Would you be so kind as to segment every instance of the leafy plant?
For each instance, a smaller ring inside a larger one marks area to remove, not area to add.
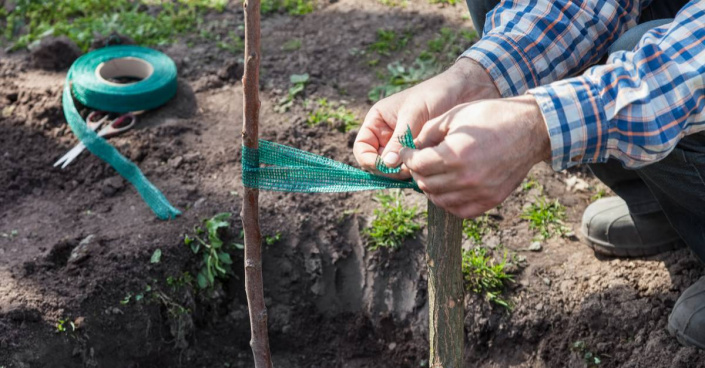
[[[456,31],[449,28],[443,28],[439,31],[439,35],[427,42],[427,49],[422,52],[418,57],[424,60],[431,60],[438,66],[443,66],[454,61],[478,36],[476,32],[464,30]]]
[[[368,50],[371,52],[375,52],[380,55],[389,56],[391,52],[398,51],[407,46],[413,35],[409,30],[400,35],[393,30],[377,29],[376,41],[368,46]]]
[[[387,6],[394,7],[401,6],[399,7],[404,7],[408,5],[409,0],[379,0],[380,3]]]
[[[340,125],[340,131],[347,132],[358,127],[359,123],[355,114],[344,106],[338,106],[337,108],[333,108],[326,98],[321,98],[316,101],[318,107],[309,114],[307,120],[307,124],[310,126],[315,126],[322,123],[326,123],[332,126]]]
[[[282,233],[278,232],[273,236],[265,236],[264,239],[265,243],[270,246],[273,245],[281,240],[281,234]]]
[[[68,332],[68,329],[67,324],[67,322],[69,327],[70,325],[71,331],[73,333],[76,329],[75,323],[74,322],[67,319],[59,319],[55,327],[56,327],[56,332],[59,333]]]
[[[155,264],[160,263],[161,259],[162,253],[161,249],[156,249],[153,253],[150,259],[150,263]]]
[[[242,38],[237,35],[234,31],[230,31],[227,37],[218,41],[217,46],[221,49],[225,50],[233,54],[238,54],[244,50],[244,42]]]
[[[530,229],[537,230],[543,239],[547,239],[556,234],[561,235],[570,231],[564,225],[563,221],[565,217],[565,207],[560,204],[558,200],[550,201],[544,196],[543,196],[527,206],[522,213],[521,218],[529,221]]]
[[[313,12],[316,6],[316,0],[263,0],[261,3],[261,10],[262,14],[268,14],[278,12],[285,12],[291,15],[304,15]]]
[[[378,101],[388,96],[403,90],[421,82],[431,76],[435,74],[438,70],[431,61],[416,58],[415,62],[415,66],[405,67],[398,61],[387,65],[387,75],[381,74],[380,76],[384,83],[376,86],[368,93],[368,98],[373,102]]]
[[[195,233],[193,238],[186,235],[184,239],[184,243],[191,248],[194,254],[198,254],[202,255],[201,268],[196,277],[197,283],[200,289],[205,289],[214,285],[216,279],[227,279],[231,272],[232,259],[230,255],[226,250],[220,233],[222,229],[228,228],[230,224],[227,220],[231,217],[231,213],[220,213],[204,221],[205,230],[199,226],[194,227]]]
[[[494,228],[497,226],[493,223],[488,215],[484,215],[475,219],[467,219],[463,221],[463,233],[471,240],[476,244],[481,244],[482,238],[490,232]]]
[[[393,191],[388,194],[380,194],[376,196],[376,200],[380,203],[381,208],[374,210],[375,219],[372,222],[370,227],[365,229],[364,233],[368,240],[368,248],[375,251],[381,247],[388,248],[397,248],[402,245],[403,241],[412,236],[422,228],[416,221],[418,214],[417,206],[406,208],[403,204],[403,194],[399,191]]]
[[[600,187],[595,193],[595,194],[591,196],[590,201],[593,202],[594,202],[604,197],[607,193],[605,188],[604,187]]]
[[[434,4],[441,4],[456,5],[457,1],[458,0],[429,0],[429,3]]]
[[[280,101],[278,108],[279,112],[283,112],[288,110],[292,106],[294,101],[296,97],[304,91],[305,87],[309,81],[309,76],[306,72],[306,74],[294,74],[290,76],[290,82],[292,86],[289,88],[287,96]]]
[[[508,283],[514,281],[513,276],[507,273],[505,269],[507,266],[507,253],[505,252],[501,261],[497,261],[488,253],[487,249],[481,247],[477,247],[463,252],[462,259],[462,270],[467,290],[484,296],[486,300],[508,309],[512,308],[511,303],[500,296]]]
[[[571,347],[571,351],[575,352],[581,355],[588,368],[595,368],[602,364],[602,359],[596,354],[589,350],[587,346],[584,341],[575,341]]]
[[[540,188],[541,190],[541,186],[536,180],[532,179],[534,178],[530,176],[528,177],[522,181],[521,186],[522,191],[528,191],[534,188]]]
[[[6,20],[3,34],[5,39],[12,42],[11,49],[15,50],[29,45],[45,36],[52,35],[57,36],[64,35],[76,42],[81,49],[87,50],[96,35],[107,36],[114,33],[119,33],[131,38],[141,45],[162,45],[173,41],[176,35],[194,31],[203,21],[204,12],[210,9],[221,12],[225,9],[226,0],[168,0],[156,2],[145,0],[134,1],[130,0],[62,0],[59,4],[51,0],[16,0],[14,8],[5,15],[0,17]]]

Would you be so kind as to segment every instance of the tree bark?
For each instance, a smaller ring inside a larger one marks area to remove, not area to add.
[[[268,335],[267,320],[267,311],[264,299],[261,250],[262,239],[259,222],[258,189],[245,187],[241,217],[243,222],[245,249],[245,283],[251,327],[251,338],[250,343],[253,353],[256,368],[271,368],[272,366]],[[243,80],[244,100],[244,109],[242,139],[244,146],[251,149],[258,149],[258,133],[260,102],[259,95],[260,37],[260,0],[245,0],[243,4],[245,23],[245,64]]]
[[[428,206],[428,236],[427,255],[428,277],[429,319],[429,331],[430,353],[429,366],[436,368],[461,368],[463,360],[464,339],[463,308],[463,286],[461,245],[462,233],[462,220],[439,208],[429,201]]]

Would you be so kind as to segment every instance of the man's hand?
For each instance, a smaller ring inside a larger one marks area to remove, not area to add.
[[[375,104],[367,115],[358,133],[354,147],[355,157],[363,169],[375,171],[376,156],[381,155],[387,167],[397,167],[400,162],[398,153],[401,148],[397,138],[405,133],[407,125],[411,128],[413,136],[417,136],[426,122],[446,112],[458,104],[482,99],[499,98],[500,96],[491,78],[481,65],[467,58],[461,58],[448,70],[418,85],[384,99]],[[404,171],[395,177],[409,177],[408,171]]]
[[[507,99],[487,100],[458,106],[445,114],[425,124],[416,140],[418,150],[403,148],[401,154],[402,159],[419,186],[435,204],[462,218],[475,217],[500,204],[521,182],[534,164],[550,158],[550,142],[543,117],[534,97],[529,95]]]

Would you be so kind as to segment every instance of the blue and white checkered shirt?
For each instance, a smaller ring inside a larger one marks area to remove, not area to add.
[[[579,164],[604,162],[610,157],[618,159],[627,167],[637,168],[659,160],[667,156],[683,136],[705,130],[705,1],[690,1],[676,16],[673,22],[653,29],[644,35],[634,50],[611,53],[605,64],[586,68],[600,60],[607,52],[607,48],[624,32],[635,25],[641,11],[650,1],[628,0],[535,0],[531,1],[502,1],[488,16],[482,39],[463,54],[483,65],[493,78],[502,95],[506,97],[529,92],[535,96],[546,121],[551,143],[553,169],[560,170]]]

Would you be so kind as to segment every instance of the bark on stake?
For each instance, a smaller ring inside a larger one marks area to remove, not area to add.
[[[250,343],[253,353],[256,368],[272,368],[267,326],[267,312],[264,300],[262,270],[261,247],[262,242],[259,221],[258,190],[253,188],[245,188],[241,216],[243,223],[245,246],[245,284],[251,328],[251,339]],[[260,0],[245,0],[243,4],[245,24],[245,53],[246,57],[243,80],[244,100],[244,113],[242,137],[243,145],[251,149],[258,149],[258,132],[260,103],[259,96],[260,33]]]
[[[429,201],[428,206],[428,237],[427,254],[428,276],[430,367],[439,368],[462,368],[464,342],[462,262],[461,246],[462,228],[462,220],[439,208]]]

